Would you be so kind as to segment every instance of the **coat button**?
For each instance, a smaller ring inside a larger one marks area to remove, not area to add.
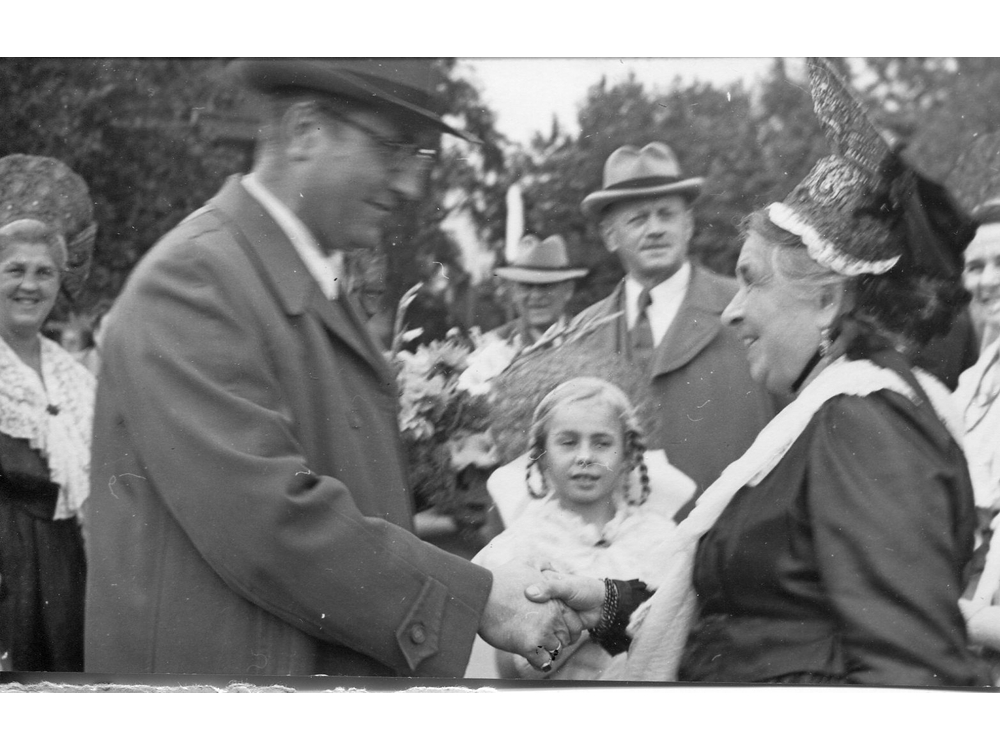
[[[410,638],[413,643],[417,645],[423,644],[426,640],[426,632],[424,628],[421,624],[414,624],[410,630]]]

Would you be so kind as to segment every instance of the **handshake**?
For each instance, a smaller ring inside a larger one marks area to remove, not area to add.
[[[493,586],[480,623],[479,634],[492,647],[523,656],[536,669],[548,673],[562,649],[576,642],[584,629],[595,628],[599,623],[605,596],[605,585],[602,580],[558,573],[542,562],[534,566],[513,562],[493,570]]]

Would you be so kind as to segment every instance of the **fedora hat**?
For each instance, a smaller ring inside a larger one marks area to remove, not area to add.
[[[502,278],[522,283],[533,284],[550,284],[580,278],[588,274],[589,270],[585,268],[574,268],[569,266],[568,254],[565,243],[559,235],[553,235],[540,242],[535,235],[526,235],[520,240],[515,259],[511,265],[496,269],[495,273]]]
[[[300,89],[343,98],[379,109],[387,109],[420,123],[467,140],[476,140],[468,134],[446,123],[441,116],[442,106],[436,92],[444,80],[434,65],[434,58],[258,58],[240,60],[233,64],[232,72],[245,86],[265,94]]]
[[[702,177],[685,178],[682,174],[678,161],[672,149],[664,143],[653,141],[640,149],[633,146],[621,146],[609,156],[604,167],[602,189],[586,196],[580,207],[587,218],[597,218],[608,205],[627,199],[650,198],[664,195],[679,194],[691,200],[699,195],[704,181]]]

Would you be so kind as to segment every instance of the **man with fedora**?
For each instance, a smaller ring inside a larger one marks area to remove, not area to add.
[[[620,313],[616,318],[594,330],[589,339],[592,346],[618,351],[649,372],[654,401],[658,404],[658,425],[648,447],[664,449],[671,463],[694,479],[701,491],[714,481],[728,464],[740,457],[775,411],[769,396],[751,379],[744,349],[732,330],[721,324],[720,314],[736,292],[736,280],[722,277],[691,262],[687,251],[694,231],[693,200],[699,195],[704,181],[702,177],[684,177],[674,153],[665,143],[653,142],[643,147],[623,146],[612,153],[605,163],[602,189],[589,194],[582,202],[583,213],[597,224],[606,249],[618,256],[627,274],[611,295],[581,312],[579,320],[593,320]]]
[[[525,235],[519,242],[517,254],[510,265],[496,269],[495,274],[509,282],[511,298],[517,313],[517,318],[491,331],[519,347],[529,347],[547,334],[554,334],[567,324],[565,309],[575,290],[575,280],[587,275],[588,269],[570,267],[568,254],[564,240],[557,234],[540,241],[535,235]]]
[[[440,133],[460,134],[440,119],[432,97],[436,81],[431,60],[382,59],[242,60],[236,70],[248,86],[263,95],[266,108],[253,172],[230,180],[215,197],[164,237],[139,263],[108,318],[97,402],[88,517],[87,671],[109,673],[291,674],[461,676],[476,635],[543,668],[579,635],[580,619],[560,605],[536,606],[524,597],[524,588],[543,579],[527,565],[488,571],[419,540],[412,533],[412,505],[398,431],[395,378],[343,290],[330,259],[334,250],[377,246],[388,218],[402,202],[419,198]]]

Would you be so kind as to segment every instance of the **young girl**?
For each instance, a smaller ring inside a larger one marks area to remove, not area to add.
[[[672,505],[659,503],[653,495],[639,422],[628,398],[619,388],[599,378],[573,378],[551,391],[536,407],[529,435],[529,450],[525,482],[533,499],[503,533],[492,540],[473,560],[491,569],[513,560],[545,561],[560,572],[624,579],[656,580],[655,562],[671,543],[675,526],[669,515]],[[549,673],[536,672],[523,658],[496,651],[497,668],[501,677],[548,678],[582,680],[598,678],[612,658],[585,634],[576,644],[562,648]],[[689,497],[694,485],[684,484]]]

